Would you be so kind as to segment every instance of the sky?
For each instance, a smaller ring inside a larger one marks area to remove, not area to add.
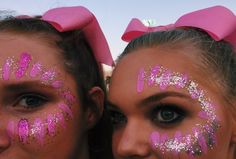
[[[141,20],[146,19],[154,19],[157,25],[163,25],[172,23],[176,21],[180,16],[184,14],[192,11],[209,7],[217,5],[221,5],[226,7],[233,11],[236,16],[236,0],[116,0],[118,1],[110,0],[4,0],[6,1],[1,1],[0,10],[10,10],[14,11],[18,14],[38,15],[43,13],[49,9],[57,7],[68,6],[83,6],[89,9],[96,16],[105,35],[109,44],[112,54],[113,58],[116,59],[117,57],[123,50],[128,43],[122,41],[121,37],[127,26],[129,22],[133,18],[137,18]]]

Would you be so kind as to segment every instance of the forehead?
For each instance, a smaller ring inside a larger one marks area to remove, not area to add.
[[[157,65],[157,64],[162,66],[172,71],[177,73],[186,74],[194,79],[199,83],[206,81],[201,79],[202,75],[203,77],[203,72],[195,61],[199,61],[192,55],[194,50],[188,49],[182,49],[177,50],[171,49],[164,49],[156,47],[154,48],[145,48],[134,51],[127,55],[121,59],[113,73],[110,88],[109,98],[113,98],[115,96],[120,92],[120,96],[126,95],[129,96],[130,94],[137,95],[137,89],[136,89],[139,70],[143,68],[147,70]],[[151,91],[156,91],[156,89],[152,89],[150,88],[148,92],[144,90],[141,94],[145,96],[149,93],[154,93]]]
[[[59,49],[56,48],[49,44],[48,41],[44,40],[35,35],[26,35],[14,33],[0,33],[0,47],[1,51],[0,53],[1,57],[0,62],[3,63],[6,59],[7,58],[13,57],[17,58],[23,53],[21,52],[26,52],[30,54],[33,58],[33,60],[37,60],[41,62],[44,65],[52,65],[59,64],[60,58]]]

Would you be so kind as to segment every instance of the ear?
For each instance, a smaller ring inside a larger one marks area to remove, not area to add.
[[[87,118],[87,128],[90,129],[98,122],[101,117],[103,113],[104,107],[104,91],[99,87],[92,87],[89,92],[90,100],[92,100],[86,112]]]

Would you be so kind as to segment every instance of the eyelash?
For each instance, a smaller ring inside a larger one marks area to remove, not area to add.
[[[150,118],[152,122],[153,122],[157,125],[162,127],[166,127],[171,126],[180,122],[186,117],[187,113],[186,111],[182,109],[177,105],[175,104],[159,103],[159,104],[155,106],[156,107],[149,112],[151,113],[148,113],[148,118]],[[119,127],[127,123],[128,120],[126,116],[122,113],[118,111],[114,110],[110,110],[110,114],[111,120],[112,123],[115,128]],[[166,111],[170,111],[175,114],[175,118],[171,120],[165,120],[167,121],[162,120],[162,121],[159,119],[161,114],[160,114],[162,110],[162,112]]]
[[[23,93],[23,94],[18,96],[15,101],[13,105],[15,107],[22,107],[26,109],[34,109],[38,108],[42,106],[48,102],[48,98],[46,96],[42,95],[39,93]],[[31,105],[28,103],[26,102],[33,102],[31,101],[26,101],[30,99],[33,100],[34,103],[31,103]],[[35,100],[36,98],[36,102]]]
[[[176,124],[180,122],[186,117],[187,113],[187,112],[178,106],[179,105],[168,103],[160,103],[151,111],[150,115],[153,122],[159,125],[164,126],[170,126]],[[173,118],[169,120],[161,119],[159,118],[163,118],[164,112],[167,113],[172,113],[170,114],[165,114],[168,115],[172,115]]]

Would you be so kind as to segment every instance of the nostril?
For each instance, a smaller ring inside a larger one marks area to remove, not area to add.
[[[11,143],[11,139],[8,135],[7,133],[3,132],[0,131],[0,153],[1,153],[7,149],[8,149],[9,146],[10,148]]]

